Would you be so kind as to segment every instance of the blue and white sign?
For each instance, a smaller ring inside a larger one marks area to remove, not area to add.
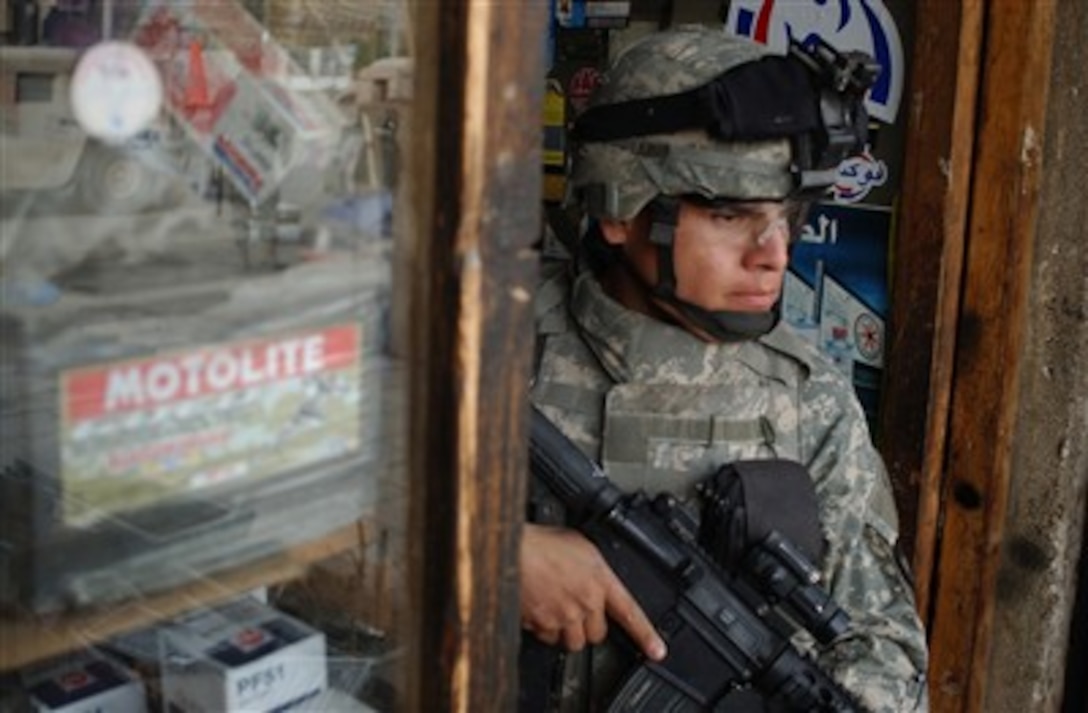
[[[831,196],[836,203],[859,203],[876,187],[883,185],[887,182],[889,170],[885,162],[874,157],[871,151],[867,149],[862,153],[844,160],[839,166],[835,183],[831,186]]]
[[[893,214],[889,208],[839,205],[819,203],[813,206],[808,222],[792,252],[783,292],[783,316],[785,321],[827,355],[838,368],[851,378],[863,407],[872,420],[877,412],[880,375],[883,369],[888,307],[888,252]]]

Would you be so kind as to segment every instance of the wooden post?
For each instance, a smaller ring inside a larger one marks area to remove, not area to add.
[[[1019,380],[1018,363],[1022,349],[1037,208],[1054,17],[1054,0],[994,0],[986,5],[983,66],[968,221],[966,268],[955,358],[956,376],[952,391],[945,480],[941,493],[944,521],[937,553],[932,622],[931,694],[933,711],[981,711],[984,699],[1000,551],[1009,493],[1010,465]]]
[[[938,511],[957,316],[964,259],[964,246],[974,140],[975,106],[979,80],[983,9],[981,0],[920,0],[917,5],[912,65],[901,211],[895,242],[892,279],[889,354],[883,398],[880,447],[896,489],[904,545],[913,562],[918,605],[923,618],[927,619],[938,524]]]
[[[417,88],[414,177],[420,240],[413,255],[412,366],[415,411],[411,415],[411,615],[418,617],[411,641],[407,711],[514,711],[520,617],[518,607],[518,548],[526,494],[527,393],[532,347],[531,295],[535,286],[536,253],[529,248],[540,233],[541,166],[540,129],[544,81],[545,4],[469,0],[460,2],[416,3]]]

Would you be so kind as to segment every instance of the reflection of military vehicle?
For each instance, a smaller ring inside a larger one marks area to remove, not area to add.
[[[78,55],[75,49],[47,47],[0,47],[0,104],[3,108],[0,147],[4,159],[0,176],[0,188],[9,211],[23,205],[36,212],[92,213],[105,214],[137,212],[154,207],[172,207],[181,200],[186,184],[180,179],[179,158],[186,158],[184,143],[172,138],[169,126],[155,127],[122,145],[112,146],[87,137],[73,117],[69,99],[71,75]]]

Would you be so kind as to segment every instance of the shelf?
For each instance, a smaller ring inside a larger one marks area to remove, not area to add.
[[[110,605],[106,608],[83,612],[0,619],[0,672],[5,672],[74,649],[91,645],[105,638],[145,626],[192,609],[228,599],[241,593],[301,577],[310,565],[356,547],[360,541],[360,527],[353,523],[318,540],[288,548],[278,554],[253,564],[215,574],[167,592]]]

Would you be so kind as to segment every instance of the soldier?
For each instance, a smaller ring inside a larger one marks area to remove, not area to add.
[[[909,575],[897,554],[898,524],[889,482],[850,382],[819,353],[778,320],[790,245],[803,225],[806,205],[832,184],[838,163],[865,144],[864,68],[837,54],[820,68],[807,53],[775,57],[764,47],[710,28],[680,27],[641,38],[618,57],[572,132],[576,145],[569,178],[569,195],[588,220],[570,259],[547,273],[537,297],[538,362],[531,394],[533,402],[622,488],[670,492],[690,501],[694,485],[725,463],[742,459],[785,458],[803,463],[812,477],[826,553],[821,564],[829,594],[852,616],[851,629],[832,644],[812,650],[822,667],[873,711],[925,711],[926,638],[915,608]],[[571,652],[546,679],[555,682],[547,702],[529,701],[531,708],[567,711],[602,710],[625,664],[606,639],[608,620],[622,627],[648,659],[667,657],[666,644],[591,542],[559,522],[527,523],[521,553],[522,627],[540,640]],[[748,691],[726,700],[717,710],[770,710],[764,700]]]

